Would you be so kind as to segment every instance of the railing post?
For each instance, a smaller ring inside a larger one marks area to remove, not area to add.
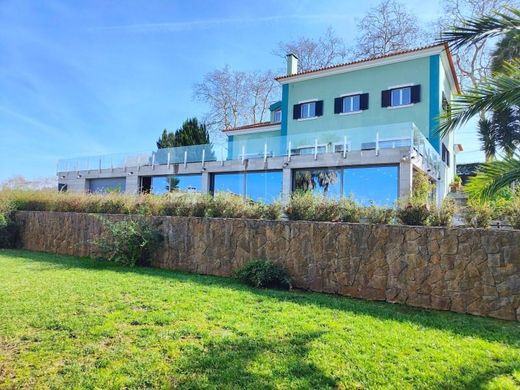
[[[171,158],[171,151],[168,151],[167,158],[167,166],[168,170],[170,168]]]
[[[264,143],[264,162],[268,161],[267,160],[267,143]]]
[[[205,149],[203,149],[202,152],[202,166],[204,169],[205,163]]]
[[[188,167],[187,166],[187,150],[185,150],[184,153],[184,168]]]
[[[152,156],[152,170],[154,170],[155,162],[155,153],[153,153]]]
[[[100,174],[101,172],[101,163],[102,165],[101,160],[101,158],[99,158],[98,161],[98,168]]]
[[[291,141],[289,141],[288,144],[288,161],[291,161],[291,156],[292,148]]]
[[[225,158],[224,157],[224,150],[222,147],[221,152],[221,166],[224,166],[224,162]]]
[[[376,154],[378,157],[379,153],[379,132],[376,132]]]
[[[241,160],[242,164],[244,163],[245,159],[245,145],[242,146]]]
[[[343,158],[346,158],[347,156],[347,136],[344,136],[343,151]]]
[[[317,160],[318,148],[318,141],[319,140],[315,139],[314,152],[314,159]]]
[[[113,166],[113,157],[111,157],[111,171],[113,172],[114,167]]]

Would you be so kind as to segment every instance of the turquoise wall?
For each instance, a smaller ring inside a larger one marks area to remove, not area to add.
[[[431,60],[427,57],[393,64],[386,65],[296,82],[284,85],[288,90],[287,104],[288,108],[287,119],[287,134],[304,133],[312,133],[330,130],[337,130],[360,127],[406,122],[414,122],[425,135],[429,136],[429,115],[428,92],[430,83],[429,70]],[[381,91],[393,86],[403,84],[421,84],[421,102],[409,107],[389,109],[381,107]],[[369,109],[358,114],[346,115],[334,114],[334,98],[348,93],[358,92],[369,93]],[[292,120],[292,114],[293,104],[310,99],[324,100],[323,116],[315,119],[305,120]]]

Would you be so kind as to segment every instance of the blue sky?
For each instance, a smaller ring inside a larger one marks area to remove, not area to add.
[[[270,54],[278,41],[304,36],[317,37],[330,25],[348,43],[356,37],[356,20],[379,1],[215,1],[46,1],[0,0],[0,181],[15,175],[33,178],[54,176],[58,158],[111,153],[153,150],[156,140],[163,128],[176,129],[186,117],[201,116],[205,111],[204,104],[192,100],[192,86],[211,70],[227,65],[236,70],[279,69],[284,67],[283,60]],[[422,20],[427,21],[439,15],[440,7],[436,2],[408,0],[407,5]],[[465,149],[478,150],[478,143],[468,138],[471,134],[466,129],[463,133]],[[472,153],[458,160],[475,159],[479,154]]]

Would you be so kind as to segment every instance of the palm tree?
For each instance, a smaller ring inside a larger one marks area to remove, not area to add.
[[[520,106],[520,58],[504,62],[500,70],[496,72],[477,87],[469,89],[467,92],[456,97],[453,102],[451,112],[444,115],[443,121],[439,127],[439,132],[443,135],[466,123],[474,116],[481,112],[496,111],[504,111],[514,106]],[[449,43],[451,47],[457,49],[463,46],[473,44],[500,35],[520,31],[520,9],[508,9],[508,13],[496,13],[492,16],[487,16],[480,18],[467,20],[462,27],[456,27],[451,31],[443,33],[442,40]],[[484,164],[477,176],[471,180],[469,190],[474,195],[484,197],[491,197],[501,189],[515,182],[520,180],[520,155],[514,155],[502,161],[495,161]]]
[[[496,128],[494,127],[492,122],[486,118],[484,119],[480,119],[478,124],[479,134],[479,138],[481,142],[483,151],[485,152],[486,161],[491,161],[495,159],[496,152],[497,138]]]

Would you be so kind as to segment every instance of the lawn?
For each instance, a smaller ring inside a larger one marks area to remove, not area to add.
[[[374,388],[516,388],[520,386],[520,324],[451,313],[420,310],[401,306],[298,291],[287,292],[246,288],[230,279],[186,274],[156,269],[128,268],[86,259],[22,251],[0,251],[0,388],[237,388],[265,389]]]

